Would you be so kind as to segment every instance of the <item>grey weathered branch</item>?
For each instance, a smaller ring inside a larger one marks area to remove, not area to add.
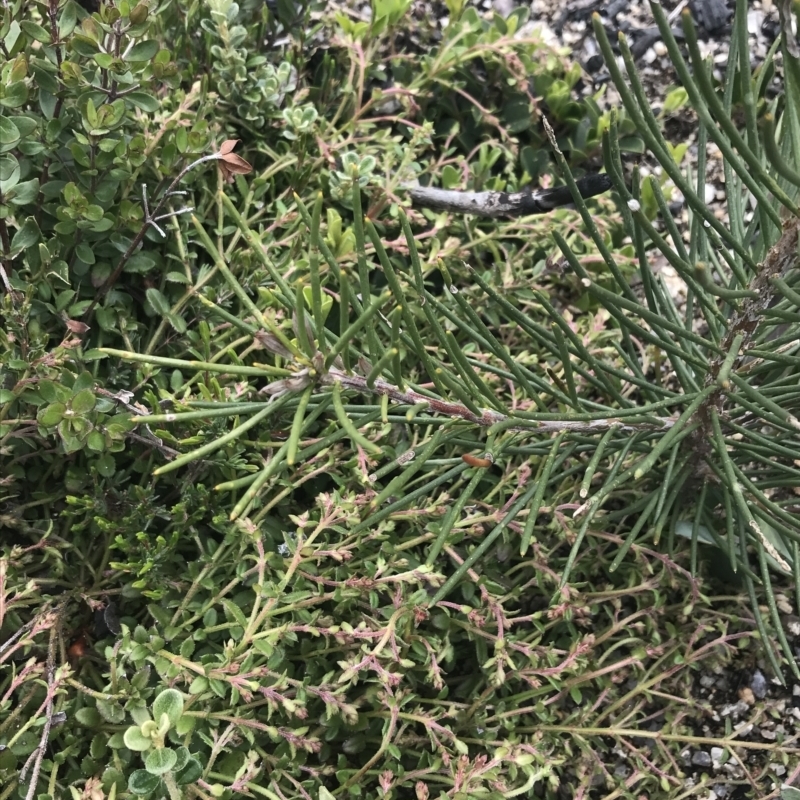
[[[455,419],[461,419],[484,427],[512,420],[514,418],[493,410],[484,409],[480,415],[476,415],[465,406],[459,403],[432,397],[407,389],[402,389],[378,378],[371,387],[363,376],[349,374],[333,368],[319,380],[324,385],[332,385],[337,382],[344,388],[367,394],[387,395],[394,402],[403,405],[427,404],[431,412]],[[549,420],[531,421],[520,419],[519,424],[510,426],[506,430],[536,434],[546,434],[568,431],[575,433],[596,433],[612,428],[630,432],[645,430],[668,430],[676,421],[671,418],[665,418],[657,423],[627,421],[623,418],[611,416],[607,418],[592,420]]]
[[[469,192],[428,187],[414,187],[409,189],[411,200],[415,205],[434,210],[476,215],[489,218],[512,217],[547,213],[557,208],[566,206],[572,203],[573,199],[568,187],[563,186],[554,188],[533,190],[512,193],[495,191]],[[584,177],[576,181],[581,196],[586,199],[605,193],[612,185],[610,177],[605,174],[592,174]]]

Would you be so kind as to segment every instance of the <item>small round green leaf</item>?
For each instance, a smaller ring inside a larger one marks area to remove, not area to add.
[[[128,790],[133,794],[139,796],[144,796],[156,790],[161,782],[159,777],[144,770],[136,770],[130,776],[128,783]]]
[[[177,755],[175,751],[169,748],[157,748],[149,752],[145,761],[145,768],[147,772],[153,775],[161,775],[171,770],[177,762]]]
[[[162,714],[166,714],[170,721],[171,725],[175,725],[182,715],[183,711],[184,702],[182,694],[178,691],[174,689],[166,689],[159,694],[155,699],[153,703],[153,715],[156,720],[160,719]]]
[[[75,718],[82,726],[90,728],[96,728],[102,724],[103,720],[95,707],[85,707],[75,712]]]
[[[112,767],[110,767],[103,772],[102,779],[102,785],[106,792],[110,792],[112,786],[116,785],[118,791],[121,791],[124,785],[124,776],[122,772]]]
[[[139,726],[132,726],[127,728],[124,734],[124,738],[125,746],[134,751],[144,752],[150,749],[153,744],[153,740],[148,736],[144,735]]]

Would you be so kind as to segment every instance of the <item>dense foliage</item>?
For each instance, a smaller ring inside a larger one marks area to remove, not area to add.
[[[445,29],[401,0],[374,0],[372,18],[319,4],[114,1],[90,13],[72,1],[26,5],[20,0],[2,9],[3,77],[0,124],[0,240],[3,287],[0,341],[0,664],[0,800],[10,797],[410,797],[561,797],[572,785],[672,797],[685,782],[675,755],[694,738],[674,697],[692,699],[692,670],[718,668],[739,651],[769,652],[776,677],[795,670],[777,611],[792,601],[770,590],[770,570],[797,570],[796,422],[791,414],[796,222],[781,227],[779,205],[795,215],[796,179],[784,156],[799,129],[792,103],[764,97],[764,74],[750,75],[741,12],[730,80],[724,89],[681,75],[705,131],[728,156],[730,231],[711,218],[678,165],[685,149],[666,146],[645,97],[627,94],[607,42],[602,42],[626,110],[612,115],[578,93],[581,70],[541,42],[521,11],[488,19],[452,0]],[[604,161],[620,203],[605,197],[546,217],[495,222],[410,209],[404,191],[413,181],[460,189],[514,191],[598,169]],[[721,553],[753,603],[701,590],[691,572]],[[671,181],[628,179],[620,150],[646,146]],[[680,310],[649,266],[658,250],[690,287]],[[662,193],[677,184],[693,213],[687,252]],[[715,122],[741,104],[747,139]],[[657,730],[665,735],[653,751],[641,744]],[[761,578],[770,614],[759,608]]]

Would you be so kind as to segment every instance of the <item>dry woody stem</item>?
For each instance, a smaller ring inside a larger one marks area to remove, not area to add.
[[[514,217],[547,213],[556,209],[572,205],[573,199],[568,186],[554,188],[522,191],[513,193],[496,191],[472,192],[426,187],[415,187],[410,189],[410,198],[415,205],[433,210],[475,215],[487,218]],[[584,177],[576,181],[581,196],[586,199],[602,194],[612,187],[611,178],[605,174],[592,174]]]
[[[514,418],[498,412],[484,408],[479,416],[460,403],[435,398],[407,389],[402,389],[383,380],[375,380],[373,385],[369,386],[366,378],[358,375],[351,375],[334,368],[322,378],[321,383],[328,385],[339,383],[344,388],[368,394],[385,395],[398,404],[407,405],[427,404],[431,411],[455,419],[459,418],[476,425],[487,426],[505,422]],[[512,431],[538,433],[555,433],[563,431],[570,431],[576,433],[594,433],[604,431],[612,427],[625,431],[634,431],[646,429],[667,430],[673,426],[675,419],[664,419],[660,426],[650,423],[636,423],[626,422],[621,418],[610,417],[596,420],[545,420],[531,421],[526,425],[513,425],[507,428]]]

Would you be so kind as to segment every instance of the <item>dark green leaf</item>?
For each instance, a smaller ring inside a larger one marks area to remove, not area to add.
[[[128,790],[133,794],[139,796],[143,796],[155,791],[161,783],[159,776],[152,774],[145,770],[136,770],[130,776],[128,783]]]
[[[146,290],[146,298],[154,310],[154,311],[162,316],[167,316],[170,311],[170,306],[167,300],[164,296],[158,289],[152,287]]]
[[[42,43],[51,43],[51,38],[50,33],[42,26],[34,22],[28,20],[24,20],[19,23],[21,29],[29,38]]]
[[[10,149],[19,141],[20,137],[19,131],[12,121],[8,117],[0,116],[0,146],[4,150]]]
[[[137,108],[146,112],[151,113],[157,112],[160,107],[159,101],[155,96],[142,92],[132,92],[126,96],[125,100]]]
[[[199,761],[195,758],[190,758],[184,767],[175,775],[177,785],[185,785],[194,783],[202,777],[203,770]]]
[[[154,40],[138,42],[131,50],[126,53],[125,58],[129,61],[136,62],[149,61],[154,58],[160,47],[159,43]]]

